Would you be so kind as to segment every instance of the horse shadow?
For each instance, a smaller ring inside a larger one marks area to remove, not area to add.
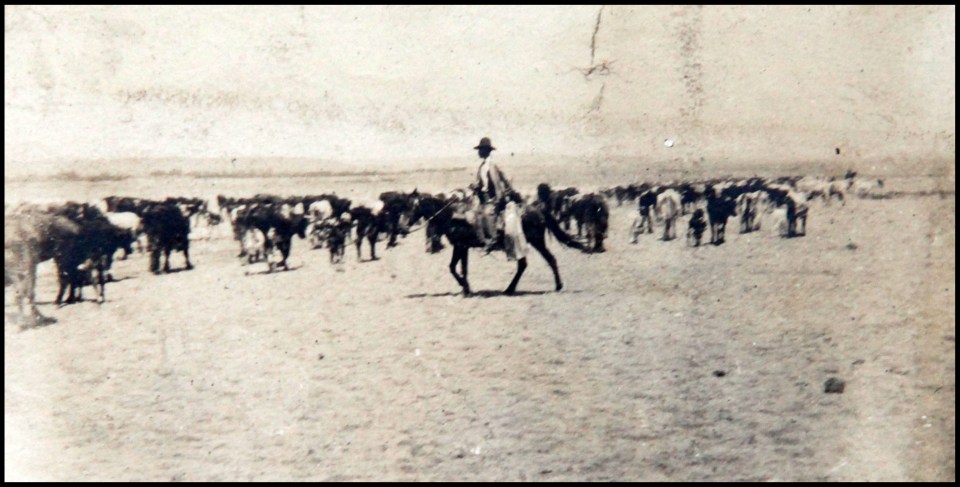
[[[470,295],[465,297],[472,298],[478,298],[485,299],[497,297],[512,297],[545,295],[558,293],[555,291],[544,290],[536,291],[516,291],[512,294],[508,294],[501,290],[482,290],[478,291],[473,291]],[[438,297],[450,297],[463,296],[462,292],[447,292],[443,293],[428,293],[410,294],[403,297],[408,299],[414,299]],[[577,294],[583,292],[579,290],[573,290],[569,291],[561,291],[565,294]]]

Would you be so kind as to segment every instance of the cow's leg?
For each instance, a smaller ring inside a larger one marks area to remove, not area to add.
[[[55,304],[59,305],[63,304],[63,297],[69,285],[69,279],[65,272],[59,269],[58,270],[58,283],[59,287],[57,295],[55,300]],[[58,262],[58,267],[60,265]]]
[[[163,250],[164,256],[164,261],[163,272],[168,273],[170,272],[170,262],[169,264],[170,255],[172,251],[172,247],[166,245]]]
[[[149,269],[152,273],[156,274],[160,274],[160,256],[161,250],[158,245],[154,245],[150,252],[150,264]]]
[[[465,276],[463,277],[458,273],[456,268],[458,263],[462,261],[465,262],[462,268],[466,271],[466,255],[468,254],[468,247],[463,245],[454,245],[454,247],[449,268],[451,273],[461,287],[464,297],[469,296],[471,292],[469,284]]]
[[[379,231],[371,231],[367,237],[370,245],[371,255],[371,260],[379,260],[376,256],[375,247],[378,236]]]
[[[637,244],[637,238],[640,232],[639,217],[637,217],[633,222],[630,229],[631,238],[630,241],[631,244]]]
[[[364,236],[365,226],[362,224],[358,224],[357,231],[357,236],[355,244],[357,251],[357,256],[358,260],[362,260],[361,248]]]
[[[504,292],[504,294],[509,295],[515,294],[517,285],[519,282],[527,266],[527,259],[524,257],[517,260],[517,271],[509,286]]]
[[[281,261],[277,265],[277,267],[281,267],[285,270],[289,270],[288,266],[287,261],[290,251],[290,243],[283,238],[282,238],[276,243],[277,251],[280,251]]]
[[[33,323],[40,323],[48,318],[40,314],[36,304],[36,270],[37,264],[35,260],[30,260],[27,264],[27,271],[22,280],[25,288],[24,293],[26,301],[30,309],[30,321]],[[23,312],[21,308],[21,316],[23,316]]]
[[[390,248],[397,246],[397,235],[399,231],[399,223],[396,221],[391,222],[389,230],[390,236],[387,247]]]
[[[190,261],[189,256],[189,244],[187,243],[184,245],[183,252],[186,263],[186,269],[189,270],[193,269],[193,266]]]
[[[96,271],[97,279],[95,287],[98,292],[97,301],[98,304],[103,304],[105,301],[105,287],[106,281],[105,277],[106,271],[103,266],[98,266]]]

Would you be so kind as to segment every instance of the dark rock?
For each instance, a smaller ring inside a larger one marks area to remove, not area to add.
[[[834,377],[830,377],[825,383],[825,393],[843,393],[845,388],[845,382],[841,380]]]

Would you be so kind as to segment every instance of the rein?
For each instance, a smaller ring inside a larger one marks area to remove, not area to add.
[[[456,200],[452,200],[442,207],[430,217],[424,220],[423,224],[421,224],[418,228],[411,230],[406,231],[408,234],[413,233],[422,229],[426,227],[429,223],[433,219],[437,216],[444,210],[452,204],[456,202]]]

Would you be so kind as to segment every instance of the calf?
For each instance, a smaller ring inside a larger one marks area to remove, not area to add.
[[[693,246],[700,246],[701,240],[707,224],[703,209],[697,207],[694,211],[688,225],[687,238],[688,244],[694,242]]]

